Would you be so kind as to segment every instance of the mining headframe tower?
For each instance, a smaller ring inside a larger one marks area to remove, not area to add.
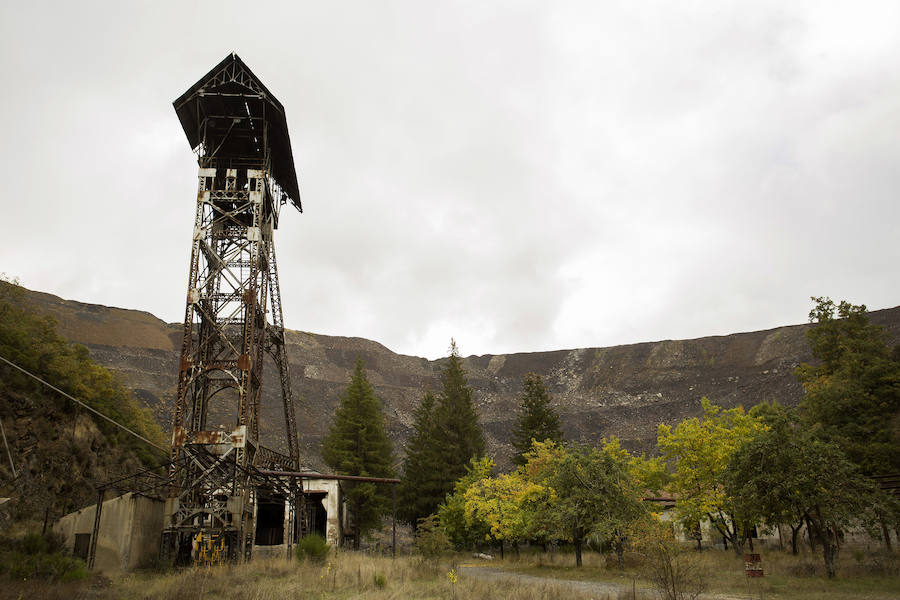
[[[280,209],[288,203],[302,212],[284,107],[237,55],[232,53],[172,103],[200,167],[173,427],[171,458],[162,543],[163,558],[184,563],[199,552],[232,561],[249,558],[256,529],[254,524],[260,499],[260,470],[298,471],[300,467],[295,413],[285,348],[284,323],[273,236],[278,226]],[[260,411],[265,353],[271,356],[279,372],[283,405],[286,455],[260,445]],[[296,503],[288,501],[284,521],[286,541],[294,537]]]
[[[273,237],[282,207],[289,204],[302,212],[284,107],[235,53],[230,54],[174,102],[175,110],[199,165],[198,186],[169,460],[164,477],[153,467],[97,485],[95,510],[81,509],[62,517],[56,525],[74,550],[92,570],[100,546],[106,567],[129,569],[157,556],[162,564],[217,564],[249,560],[256,547],[270,556],[283,550],[288,558],[300,536],[315,532],[327,537],[330,544],[342,543],[342,522],[353,520],[341,501],[341,486],[365,483],[396,486],[400,479],[301,471],[295,414]],[[262,445],[263,436],[271,445],[274,430],[261,428],[263,369],[267,355],[278,370],[284,418],[284,439],[279,451]],[[396,493],[391,548],[396,553]],[[108,499],[107,492],[120,492]]]

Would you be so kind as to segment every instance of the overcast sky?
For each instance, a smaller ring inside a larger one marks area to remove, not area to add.
[[[900,210],[900,3],[894,1],[526,2],[162,2],[4,2],[0,8],[1,119],[0,170],[4,184],[0,270],[35,289],[86,302],[146,310],[171,323],[183,319],[196,188],[196,162],[170,103],[234,49],[285,106],[305,213],[283,212],[276,238],[286,325],[293,329],[374,339],[399,352],[432,358],[445,355],[452,335],[465,355],[600,346],[756,330],[805,321],[814,294],[880,308],[900,305]]]

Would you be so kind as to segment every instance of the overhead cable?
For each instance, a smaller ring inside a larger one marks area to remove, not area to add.
[[[109,422],[151,446],[163,452],[168,456],[169,450],[158,445],[127,427],[121,424],[67,393],[54,386],[43,379],[1,356],[0,360],[50,388],[96,415]]]

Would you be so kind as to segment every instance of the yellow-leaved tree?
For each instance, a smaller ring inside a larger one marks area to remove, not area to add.
[[[527,479],[522,471],[517,471],[479,480],[466,490],[464,497],[464,505],[466,522],[471,525],[484,524],[487,529],[485,533],[486,539],[497,541],[500,545],[502,557],[505,542],[511,542],[518,553],[518,545],[520,541],[542,537],[546,533],[536,522],[535,516],[540,508],[548,506],[555,498],[553,490]]]
[[[467,491],[479,482],[490,478],[495,465],[490,457],[485,456],[478,458],[471,458],[466,468],[466,474],[455,482],[453,491],[445,496],[445,500],[440,505],[436,513],[441,527],[446,534],[450,542],[458,549],[475,547],[490,538],[488,525],[482,521],[467,517],[465,504]]]
[[[643,454],[639,456],[633,455],[622,447],[618,438],[613,436],[609,439],[603,439],[603,451],[624,467],[630,476],[630,493],[637,498],[656,497],[666,486],[669,479],[665,461],[662,457],[648,458]],[[620,570],[625,570],[625,550],[633,523],[625,519],[614,531],[610,540],[616,553]],[[653,508],[653,504],[644,504],[647,514],[642,515],[638,513],[636,517],[642,521],[641,516],[649,516]]]
[[[742,406],[726,410],[713,404],[706,398],[702,398],[703,417],[683,420],[673,428],[664,424],[658,426],[658,447],[673,471],[669,488],[677,497],[676,515],[680,523],[689,531],[698,530],[701,522],[707,518],[739,556],[753,524],[742,514],[738,505],[726,492],[723,483],[723,476],[731,457],[741,444],[766,427],[760,419],[745,413]]]

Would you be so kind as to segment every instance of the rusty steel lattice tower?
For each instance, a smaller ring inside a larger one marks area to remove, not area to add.
[[[289,202],[302,212],[284,107],[233,52],[173,103],[188,140],[198,157],[199,181],[176,402],[174,408],[170,487],[166,504],[162,556],[185,563],[198,547],[230,561],[249,557],[253,543],[259,490],[254,475],[260,469],[299,469],[299,453],[285,344],[281,301],[273,239],[281,207]],[[260,414],[264,353],[271,355],[279,372],[284,411],[287,455],[260,446]],[[285,511],[285,530],[294,519],[292,508]]]

